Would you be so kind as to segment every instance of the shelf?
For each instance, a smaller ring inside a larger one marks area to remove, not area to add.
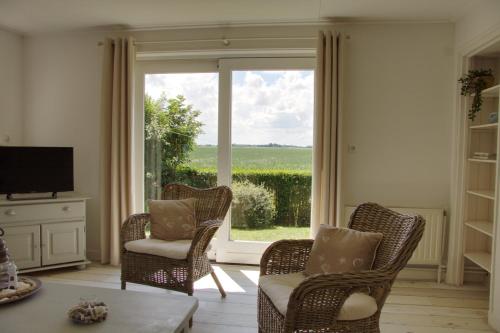
[[[470,129],[474,130],[478,130],[495,129],[495,131],[498,127],[498,123],[488,123],[490,124],[486,124],[474,125],[470,126]]]
[[[469,252],[464,254],[465,257],[488,272],[491,273],[491,254],[487,252]]]
[[[494,191],[490,190],[467,190],[467,192],[468,194],[484,198],[488,199],[493,200],[495,199],[495,195]]]
[[[500,85],[498,85],[482,90],[481,95],[484,97],[488,98],[492,98],[499,97],[500,89]]]
[[[480,159],[474,158],[470,158],[467,160],[471,162],[484,163],[488,163],[493,164],[497,162],[496,160],[490,159]]]
[[[466,221],[465,224],[467,226],[488,236],[492,237],[493,235],[493,223],[488,221]]]

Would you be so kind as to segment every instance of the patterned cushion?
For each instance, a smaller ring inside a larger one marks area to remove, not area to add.
[[[302,272],[297,273],[274,275],[264,275],[259,278],[259,286],[269,298],[280,313],[285,316],[290,296],[293,291],[306,277]],[[358,292],[350,295],[346,300],[341,308],[337,319],[346,321],[353,320],[357,320],[369,317],[376,313],[378,309],[377,304],[374,298],[368,295]]]
[[[306,264],[305,273],[308,275],[330,273],[356,272],[371,269],[375,258],[377,249],[383,237],[382,233],[362,232],[350,229],[332,227],[325,225],[321,225],[320,229],[314,241],[308,262]]]
[[[151,217],[151,239],[171,240],[193,239],[196,228],[196,223],[194,206],[197,199],[191,198],[187,199],[181,200],[149,200],[149,210]]]

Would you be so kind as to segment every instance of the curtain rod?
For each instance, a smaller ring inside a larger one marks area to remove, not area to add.
[[[230,38],[208,39],[200,39],[178,40],[151,41],[135,41],[133,45],[152,45],[157,44],[180,43],[185,43],[206,42],[221,42],[228,47],[231,41],[248,41],[252,40],[254,41],[277,40],[316,40],[318,37],[249,37],[247,38]],[[101,41],[97,43],[100,46],[105,43]]]

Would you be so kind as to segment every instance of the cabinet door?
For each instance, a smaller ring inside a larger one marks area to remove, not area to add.
[[[32,226],[21,226],[3,227],[5,234],[3,238],[5,241],[11,257],[19,269],[35,268],[41,266],[40,243],[40,225],[36,225]]]
[[[69,262],[78,261],[85,259],[85,222],[81,221],[82,222],[67,222],[42,224],[42,263],[44,266]]]

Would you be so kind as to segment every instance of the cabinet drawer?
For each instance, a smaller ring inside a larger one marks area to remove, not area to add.
[[[35,221],[52,220],[85,217],[85,203],[83,202],[60,202],[48,204],[38,204],[18,205],[0,206],[0,223],[5,223],[23,221]]]

